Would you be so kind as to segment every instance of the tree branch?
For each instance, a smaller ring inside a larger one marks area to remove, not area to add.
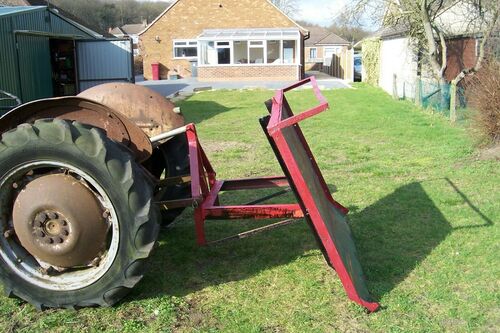
[[[433,70],[435,74],[440,80],[442,79],[441,66],[437,60],[438,54],[436,43],[433,32],[433,28],[429,17],[427,1],[425,0],[421,0],[420,9],[420,14],[424,30],[425,37],[427,42],[429,58],[430,63]]]

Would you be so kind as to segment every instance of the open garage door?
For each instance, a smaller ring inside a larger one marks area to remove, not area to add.
[[[78,75],[78,84],[80,92],[97,85],[109,82],[135,82],[133,70],[133,45],[131,39],[115,39],[111,40],[76,40],[76,48]]]

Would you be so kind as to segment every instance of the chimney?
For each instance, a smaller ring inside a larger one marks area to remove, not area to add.
[[[142,21],[142,25],[144,28],[147,27],[148,23],[147,24],[147,19],[143,19]]]

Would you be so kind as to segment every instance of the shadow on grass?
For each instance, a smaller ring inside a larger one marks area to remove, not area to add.
[[[168,96],[180,91],[185,88],[188,87],[188,84],[182,83],[172,83],[172,81],[163,82],[153,81],[148,81],[144,86],[153,90],[159,93],[164,96]]]
[[[195,101],[188,99],[178,103],[184,116],[187,123],[193,123],[198,124],[202,122],[218,115],[225,112],[233,110],[235,108],[230,108],[222,105],[218,103],[211,101]]]
[[[186,212],[181,222],[162,234],[161,246],[154,255],[150,272],[130,297],[138,299],[156,297],[160,295],[183,296],[203,288],[246,279],[268,269],[288,264],[301,257],[307,256],[307,251],[318,248],[312,233],[306,223],[302,222],[244,239],[201,248],[195,245],[194,230],[193,224],[186,221],[192,219],[192,212]],[[393,289],[452,232],[453,228],[426,193],[421,184],[416,182],[401,187],[362,211],[349,214],[349,220],[355,239],[358,255],[363,267],[369,289],[375,299],[379,299]],[[270,221],[256,221],[252,220],[234,221],[207,221],[207,231],[213,237],[219,238],[270,223]],[[493,223],[469,202],[466,196],[453,185],[454,190],[484,219],[485,224],[456,228],[459,229],[489,226]],[[285,201],[293,201],[289,196]]]

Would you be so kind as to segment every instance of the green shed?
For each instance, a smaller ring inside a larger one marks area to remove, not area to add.
[[[16,96],[24,103],[37,99],[51,97],[73,95],[92,86],[105,82],[114,81],[134,82],[132,44],[130,39],[104,39],[103,36],[63,16],[56,10],[43,6],[32,6],[30,7],[0,7],[0,89]],[[0,101],[0,107],[5,108],[13,101]]]

